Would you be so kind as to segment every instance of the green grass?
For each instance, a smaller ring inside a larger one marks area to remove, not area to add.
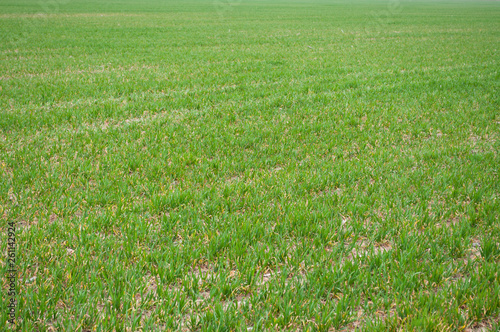
[[[496,2],[452,2],[232,1],[82,1],[1,0],[0,9],[0,235],[2,286],[0,330],[44,331],[231,330],[391,330],[455,331],[480,327],[498,330],[500,313],[500,183],[499,179],[500,77],[500,4]],[[7,222],[17,223],[18,325],[7,324]]]

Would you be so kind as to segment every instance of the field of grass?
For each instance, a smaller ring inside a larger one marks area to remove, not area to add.
[[[0,330],[44,331],[279,330],[394,330],[456,331],[480,328],[500,329],[500,157],[500,2],[335,1],[270,1],[76,0],[0,0],[0,268],[2,284]],[[9,222],[16,224],[17,314],[15,326],[8,322],[7,242]]]

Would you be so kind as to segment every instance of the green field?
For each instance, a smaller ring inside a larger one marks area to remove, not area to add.
[[[0,269],[2,283],[0,330],[39,331],[297,331],[367,330],[471,331],[500,330],[500,2],[343,1],[205,0],[183,2],[170,0],[0,0]],[[8,226],[16,224],[17,309],[15,325],[9,323]]]

